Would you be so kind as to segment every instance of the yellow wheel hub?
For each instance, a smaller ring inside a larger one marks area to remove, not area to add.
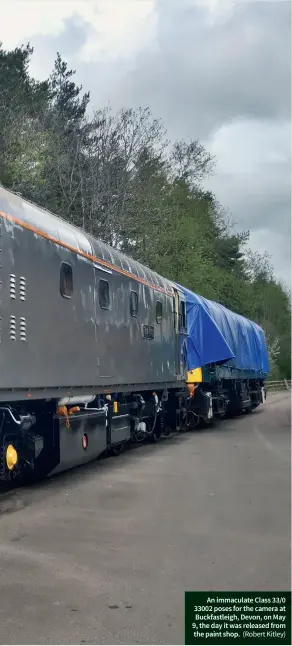
[[[15,466],[17,464],[18,458],[17,452],[13,446],[13,445],[10,444],[7,448],[6,453],[6,463],[9,470],[12,470]]]

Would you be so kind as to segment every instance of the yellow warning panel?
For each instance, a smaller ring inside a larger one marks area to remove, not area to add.
[[[202,369],[203,368],[199,367],[192,370],[188,371],[188,375],[187,378],[186,383],[199,383],[203,381],[202,373]]]

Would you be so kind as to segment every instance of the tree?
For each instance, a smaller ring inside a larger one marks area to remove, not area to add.
[[[214,158],[206,150],[199,140],[193,140],[188,143],[181,141],[176,141],[171,149],[170,160],[171,174],[174,181],[182,181],[191,187],[198,185],[202,180],[211,175],[214,169]]]
[[[34,131],[39,128],[39,122],[46,107],[49,94],[49,86],[47,81],[40,83],[30,78],[28,68],[33,49],[30,45],[18,47],[11,51],[5,51],[0,44],[0,147],[1,151],[0,162],[0,180],[7,187],[18,190],[19,186],[18,179],[19,162],[25,150],[25,146]]]
[[[73,131],[82,127],[83,122],[90,99],[90,92],[86,93],[81,97],[82,86],[78,87],[72,79],[76,72],[75,70],[68,70],[68,66],[66,62],[62,60],[61,56],[58,52],[55,62],[54,69],[50,78],[50,83],[53,115],[58,122],[62,124],[62,128],[67,132]]]

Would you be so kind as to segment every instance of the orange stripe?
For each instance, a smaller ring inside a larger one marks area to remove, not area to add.
[[[119,273],[129,277],[157,291],[173,297],[174,293],[166,290],[149,282],[144,279],[133,274],[127,271],[117,267],[109,262],[87,253],[79,250],[64,242],[55,238],[31,225],[0,210],[0,216],[44,238],[77,254],[94,262],[96,262]]]

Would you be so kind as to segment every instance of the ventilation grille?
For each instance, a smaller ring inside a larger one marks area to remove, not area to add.
[[[10,274],[10,295],[11,299],[15,299],[16,297],[16,279],[15,274]]]
[[[22,275],[20,278],[20,300],[24,301],[26,297],[26,281],[24,277]]]
[[[14,315],[10,315],[10,339],[12,340],[16,340],[16,318]]]
[[[25,317],[20,317],[20,341],[26,341],[26,321]]]

